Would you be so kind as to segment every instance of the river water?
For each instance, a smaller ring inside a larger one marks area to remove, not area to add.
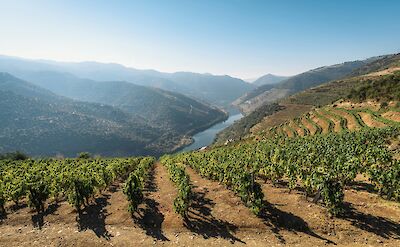
[[[182,151],[189,151],[198,149],[202,147],[210,145],[213,141],[217,133],[228,127],[234,123],[237,120],[241,119],[244,116],[240,113],[237,113],[233,115],[228,116],[230,117],[225,121],[217,124],[201,132],[200,132],[193,136],[194,142],[190,145],[184,148]]]

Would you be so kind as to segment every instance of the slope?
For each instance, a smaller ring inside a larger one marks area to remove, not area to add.
[[[253,121],[253,127],[250,132],[254,133],[265,130],[284,123],[303,114],[308,112],[313,107],[323,106],[331,103],[341,98],[346,98],[350,93],[358,94],[359,89],[368,85],[374,85],[368,89],[362,89],[362,91],[373,91],[375,86],[374,82],[381,79],[383,75],[393,76],[399,66],[400,54],[393,54],[373,58],[365,60],[365,65],[350,72],[347,77],[329,82],[323,84],[297,93],[289,97],[271,102],[278,102],[283,109],[277,113],[269,112],[265,112],[266,117],[262,121],[256,122]],[[234,133],[222,133],[218,135],[217,143],[223,143],[227,140],[221,137],[234,135]],[[326,70],[326,68],[315,69],[313,73]],[[249,121],[248,117],[244,117],[240,121]],[[239,126],[232,126],[232,129],[239,128]],[[290,80],[287,80],[281,83],[286,84]],[[389,79],[387,81],[396,81],[396,79]],[[381,91],[388,92],[387,88]],[[258,111],[264,111],[261,107]],[[392,97],[396,95],[393,91]],[[243,139],[243,135],[238,137]],[[335,71],[337,69],[331,68]],[[310,73],[307,72],[302,75]],[[230,130],[226,129],[225,132]],[[244,131],[238,131],[244,133]]]
[[[152,126],[170,131],[179,135],[182,133],[189,134],[194,133],[226,118],[226,114],[220,110],[207,104],[199,102],[181,94],[165,91],[160,89],[141,86],[126,82],[119,81],[101,82],[85,79],[77,78],[71,74],[65,73],[44,71],[32,72],[25,74],[25,78],[30,78],[32,82],[42,87],[50,90],[56,93],[76,100],[107,104],[116,107],[125,111],[145,118]]]
[[[0,73],[1,104],[2,110],[0,118],[2,123],[1,146],[1,152],[19,150],[24,151],[32,155],[48,155],[63,154],[69,156],[74,155],[78,152],[85,151],[106,155],[135,155],[151,154],[158,155],[165,152],[170,152],[181,146],[186,139],[185,135],[197,127],[202,128],[204,123],[209,120],[207,111],[203,114],[193,113],[193,121],[198,117],[207,119],[190,126],[179,130],[176,125],[175,129],[155,124],[139,115],[127,112],[115,107],[102,104],[80,102],[56,95],[46,90],[25,81],[16,78],[6,73]],[[217,115],[224,117],[223,113],[216,110]]]
[[[270,84],[275,84],[280,82],[284,80],[290,78],[287,76],[280,76],[271,74],[267,74],[263,76],[262,76],[253,82],[254,85],[259,86]]]
[[[239,100],[235,101],[235,105],[239,107],[244,113],[248,113],[254,110],[258,107],[264,104],[273,102],[295,93],[321,84],[344,77],[356,69],[361,67],[371,60],[360,61],[347,62],[330,66],[320,67],[289,78],[273,85],[263,85],[242,96]]]
[[[109,64],[93,62],[71,63],[50,61],[46,60],[31,60],[5,56],[0,56],[0,71],[5,71],[27,80],[31,79],[29,73],[31,72],[50,71],[55,72],[70,73],[78,77],[99,81],[127,81],[139,85],[155,87],[174,92],[182,93],[200,100],[216,104],[221,107],[229,107],[231,102],[248,91],[255,87],[251,84],[239,79],[226,76],[219,76],[208,74],[191,73],[187,72],[169,73],[164,73],[153,70],[141,70],[130,68],[117,64]]]

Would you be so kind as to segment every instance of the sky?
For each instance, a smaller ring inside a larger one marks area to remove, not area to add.
[[[0,54],[37,59],[48,59],[60,61],[86,61],[113,62],[140,69],[153,69],[165,72],[188,71],[203,73],[225,74],[245,79],[258,77],[265,74],[292,75],[317,67],[379,55],[400,52],[400,1],[396,0],[270,0],[145,0],[141,1],[123,0],[0,0]]]

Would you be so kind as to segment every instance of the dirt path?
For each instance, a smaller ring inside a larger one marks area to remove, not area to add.
[[[332,108],[332,109],[329,110],[333,112],[333,113],[342,117],[346,119],[347,121],[347,128],[350,130],[358,130],[359,128],[357,121],[354,116],[344,111]]]
[[[294,135],[292,131],[291,131],[286,125],[282,127],[283,131],[285,132],[287,136],[291,138],[295,136]]]
[[[382,113],[382,117],[393,121],[400,122],[400,112],[393,111],[389,111],[387,112],[383,114]]]
[[[230,243],[243,244],[252,239],[253,244],[257,243],[262,244],[262,239],[253,239],[255,234],[260,234],[266,230],[262,220],[251,213],[249,209],[243,205],[239,197],[219,183],[205,179],[196,173],[190,168],[186,168],[193,185],[193,193],[194,197],[188,217],[187,227],[197,234],[206,239],[211,238],[218,239],[221,244],[226,245]]]
[[[364,112],[360,112],[357,114],[359,114],[362,120],[368,127],[381,128],[387,126],[384,123],[377,121],[373,118],[371,114]]]
[[[303,118],[302,117],[301,121],[304,126],[309,130],[311,135],[314,135],[316,132],[317,131],[315,127],[310,123],[309,122],[307,119]]]
[[[297,133],[298,136],[304,136],[305,134],[302,128],[295,123],[294,121],[290,121],[289,124],[289,126],[293,128]]]
[[[341,130],[340,120],[331,115],[327,112],[323,111],[318,111],[319,114],[327,118],[328,119],[330,119],[334,124],[334,129],[333,127],[334,132],[338,132],[337,133],[341,131],[342,129]]]
[[[276,233],[282,238],[283,242],[289,246],[297,245],[302,246],[317,246],[333,244],[340,246],[399,246],[400,242],[400,208],[397,203],[384,200],[374,193],[362,190],[369,186],[365,184],[356,184],[345,191],[346,212],[344,216],[339,218],[330,218],[327,214],[325,208],[319,205],[313,203],[306,199],[303,193],[295,190],[290,192],[285,188],[274,187],[270,182],[262,185],[263,191],[270,206],[269,206],[271,225],[276,226]]]
[[[260,217],[253,215],[234,193],[218,183],[203,178],[191,169],[187,169],[193,186],[193,199],[187,219],[183,219],[173,212],[173,201],[176,195],[176,190],[169,178],[165,167],[157,163],[144,189],[144,201],[132,218],[127,209],[128,203],[122,191],[122,183],[116,183],[106,191],[100,194],[84,209],[79,217],[77,212],[66,202],[56,204],[50,203],[44,215],[38,216],[24,204],[8,214],[7,218],[0,222],[0,246],[82,246],[87,247],[120,246],[227,246],[235,245],[250,246],[332,246],[336,244],[340,246],[400,246],[400,208],[397,203],[384,200],[370,190],[370,186],[363,181],[352,184],[345,192],[346,214],[340,218],[328,218],[325,208],[307,201],[302,192],[294,190],[290,192],[285,188],[277,188],[268,183],[261,182],[267,207],[264,215]]]
[[[311,113],[310,115],[310,119],[315,123],[322,128],[322,133],[325,134],[329,133],[329,125],[326,121]]]

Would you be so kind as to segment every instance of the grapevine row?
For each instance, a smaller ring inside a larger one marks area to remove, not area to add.
[[[190,178],[188,174],[186,173],[184,165],[180,163],[174,162],[176,161],[170,157],[172,156],[163,156],[161,159],[161,163],[167,168],[170,179],[178,189],[177,197],[174,200],[173,208],[175,212],[179,214],[183,217],[186,217],[187,215],[190,203],[192,191],[191,192]]]

